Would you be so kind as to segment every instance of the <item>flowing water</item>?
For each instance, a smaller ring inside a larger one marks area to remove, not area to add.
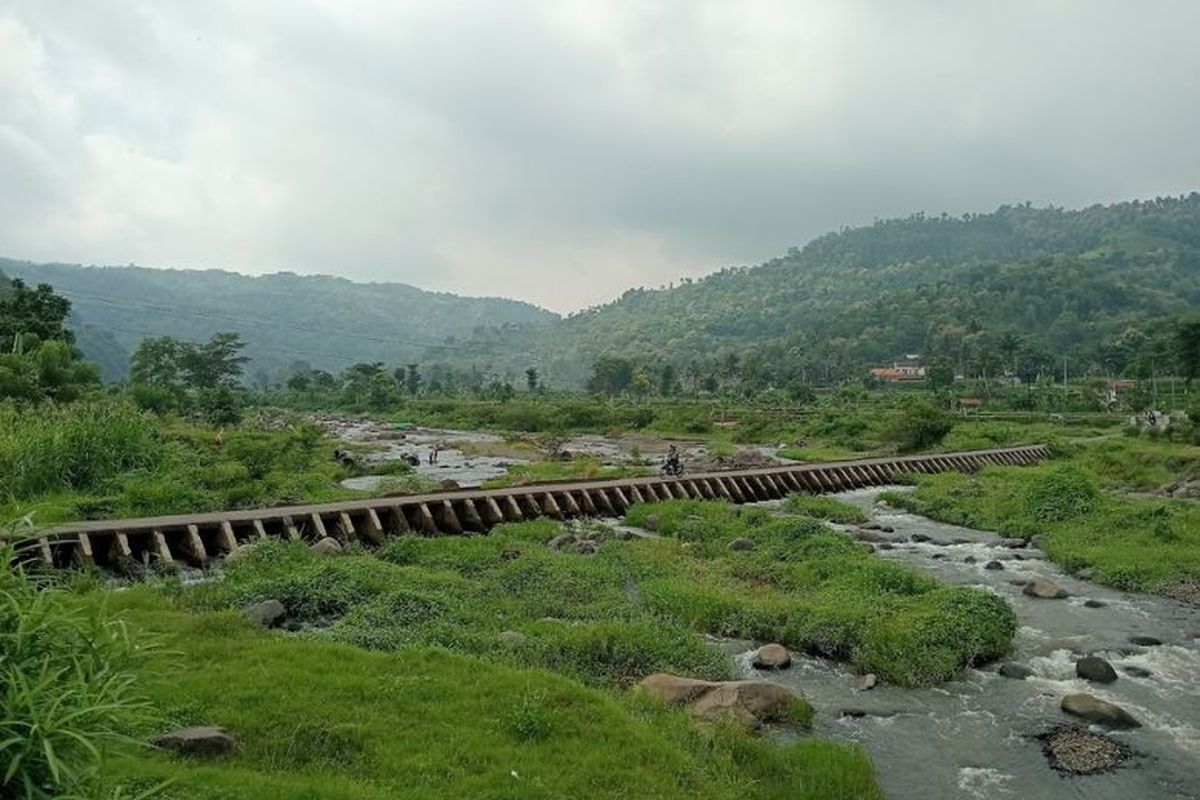
[[[1200,609],[1164,598],[1126,594],[1068,577],[1033,548],[1001,548],[997,535],[946,525],[877,504],[879,488],[837,495],[867,511],[876,523],[894,528],[895,545],[877,554],[917,567],[947,583],[981,587],[1007,598],[1021,622],[1010,660],[1031,668],[1035,675],[1023,681],[1000,677],[992,664],[935,689],[903,689],[882,684],[869,692],[858,690],[859,678],[847,666],[800,656],[789,670],[775,673],[758,672],[749,665],[754,651],[748,643],[726,643],[744,677],[773,680],[802,692],[818,710],[815,733],[858,742],[868,751],[889,800],[945,798],[1048,800],[1074,798],[1093,800],[1194,800],[1200,797]],[[1143,723],[1143,728],[1108,734],[1131,748],[1136,755],[1113,772],[1083,777],[1065,777],[1050,769],[1035,736],[1057,725],[1076,721],[1058,708],[1062,696],[1082,691],[1124,707]],[[1075,677],[1074,660],[1081,654],[1098,654],[1112,663],[1120,677],[1115,683],[1100,686]],[[1044,600],[1023,596],[1020,585],[1036,574],[1048,578],[1071,594],[1066,600]],[[1153,636],[1164,644],[1144,648],[1130,644],[1131,636]],[[1000,560],[1004,570],[984,570],[989,560]],[[911,535],[931,537],[929,542],[911,542]],[[1102,608],[1085,605],[1088,600],[1103,602]]]

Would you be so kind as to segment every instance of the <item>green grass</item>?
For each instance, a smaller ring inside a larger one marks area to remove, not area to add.
[[[789,513],[802,515],[844,524],[862,524],[867,522],[869,518],[866,513],[859,508],[850,504],[831,497],[796,493],[789,496],[783,506]]]
[[[889,502],[925,516],[958,525],[1020,537],[1043,536],[1042,547],[1050,559],[1072,572],[1089,569],[1097,581],[1123,590],[1157,592],[1183,580],[1200,578],[1200,506],[1194,501],[1133,497],[1097,487],[1113,483],[1157,484],[1167,473],[1161,460],[1149,464],[1129,458],[1143,449],[1122,450],[1117,457],[1089,448],[1066,461],[1033,467],[987,467],[975,476],[949,474],[916,476],[917,486],[913,492],[887,494]],[[1194,469],[1194,448],[1174,448],[1168,458]],[[1104,466],[1105,472],[1099,476],[1087,467],[1090,463]]]
[[[598,458],[574,458],[563,461],[536,461],[511,466],[504,475],[489,480],[483,483],[484,488],[497,488],[559,480],[636,477],[654,473],[652,468],[632,466],[603,466]]]
[[[880,797],[869,763],[858,748],[805,738],[785,746],[732,727],[698,728],[680,712],[669,711],[641,696],[591,688],[564,676],[429,647],[407,647],[394,652],[373,652],[326,639],[260,631],[232,611],[191,613],[177,609],[159,590],[144,585],[111,598],[131,626],[167,637],[172,655],[157,654],[144,687],[176,724],[217,724],[229,728],[240,744],[235,756],[213,762],[172,760],[160,754],[126,753],[106,759],[106,779],[114,784],[141,785],[170,777],[176,781],[162,796],[168,800],[380,799],[450,797],[479,798],[741,798],[745,797],[867,800]]]
[[[642,584],[641,596],[655,613],[714,634],[780,642],[792,648],[845,660],[890,682],[908,686],[936,684],[948,679],[964,666],[997,658],[1008,650],[1017,620],[1004,600],[974,589],[945,587],[907,567],[870,556],[861,545],[810,517],[773,517],[765,510],[698,501],[670,501],[631,507],[626,521],[636,525],[650,525],[671,541],[651,543],[657,556],[677,559],[677,569]],[[752,552],[728,553],[727,543],[737,537],[750,537],[758,545]]]

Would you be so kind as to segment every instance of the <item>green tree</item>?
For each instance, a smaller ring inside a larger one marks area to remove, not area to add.
[[[31,290],[21,279],[13,279],[6,282],[0,277],[0,352],[11,352],[18,337],[25,335],[35,336],[39,341],[58,340],[73,344],[74,340],[73,333],[64,326],[72,305],[67,299],[55,293],[50,285],[43,283]]]
[[[413,396],[419,395],[422,388],[422,377],[419,369],[419,365],[415,363],[409,363],[406,368],[405,385],[408,393]]]
[[[528,392],[532,394],[538,390],[539,384],[539,374],[537,368],[532,365],[525,370],[526,384]]]
[[[167,389],[181,395],[185,388],[185,378],[184,365],[187,349],[185,343],[171,337],[164,336],[142,339],[131,358],[131,383]]]
[[[243,366],[249,359],[239,353],[245,345],[237,332],[220,332],[213,335],[208,342],[200,345],[184,345],[185,349],[182,365],[188,384],[194,389],[206,389],[218,387],[234,388],[238,383],[243,371]]]
[[[593,393],[614,396],[625,390],[630,384],[633,378],[634,368],[632,362],[622,357],[607,355],[599,358],[592,364],[592,374],[588,381],[587,388]]]
[[[926,379],[927,383],[931,389],[938,391],[949,388],[953,385],[955,375],[953,367],[949,362],[943,359],[939,359],[934,361],[926,370]]]
[[[1179,321],[1176,330],[1176,343],[1179,372],[1189,386],[1196,378],[1200,377],[1200,317]]]

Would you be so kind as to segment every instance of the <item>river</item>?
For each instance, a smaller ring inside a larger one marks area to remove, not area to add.
[[[876,523],[893,528],[894,546],[877,554],[916,567],[947,583],[976,586],[1006,597],[1021,623],[1010,660],[1032,668],[1034,675],[1023,681],[1001,677],[993,665],[967,671],[958,679],[932,689],[905,689],[882,684],[871,691],[859,691],[859,678],[850,668],[821,659],[800,657],[788,671],[757,672],[749,665],[754,651],[749,643],[725,643],[743,677],[773,680],[801,692],[818,710],[814,733],[861,743],[869,754],[889,800],[929,800],[933,798],[1052,800],[1071,798],[1094,800],[1196,800],[1200,793],[1200,608],[1153,596],[1128,594],[1070,578],[1034,549],[999,548],[997,535],[939,523],[876,503],[883,489],[873,488],[836,495],[866,511]],[[1111,773],[1066,777],[1050,769],[1035,735],[1072,720],[1058,708],[1062,696],[1082,691],[1124,707],[1142,722],[1143,728],[1108,734],[1132,749],[1134,756]],[[1112,662],[1120,677],[1113,684],[1097,685],[1075,677],[1074,661],[1079,654],[1097,654]],[[1048,578],[1070,593],[1067,599],[1045,600],[1024,596],[1020,585],[1037,574]],[[1140,648],[1129,641],[1132,636],[1159,638],[1161,645]],[[984,570],[984,563],[994,559],[1002,562],[1003,570]],[[931,538],[929,542],[912,542],[912,535]],[[845,708],[864,716],[841,716]]]

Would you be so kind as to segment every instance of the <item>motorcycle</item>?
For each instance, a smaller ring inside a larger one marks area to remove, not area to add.
[[[678,459],[670,459],[665,462],[660,469],[660,475],[664,477],[673,477],[678,478],[684,476],[685,470],[682,461]]]

